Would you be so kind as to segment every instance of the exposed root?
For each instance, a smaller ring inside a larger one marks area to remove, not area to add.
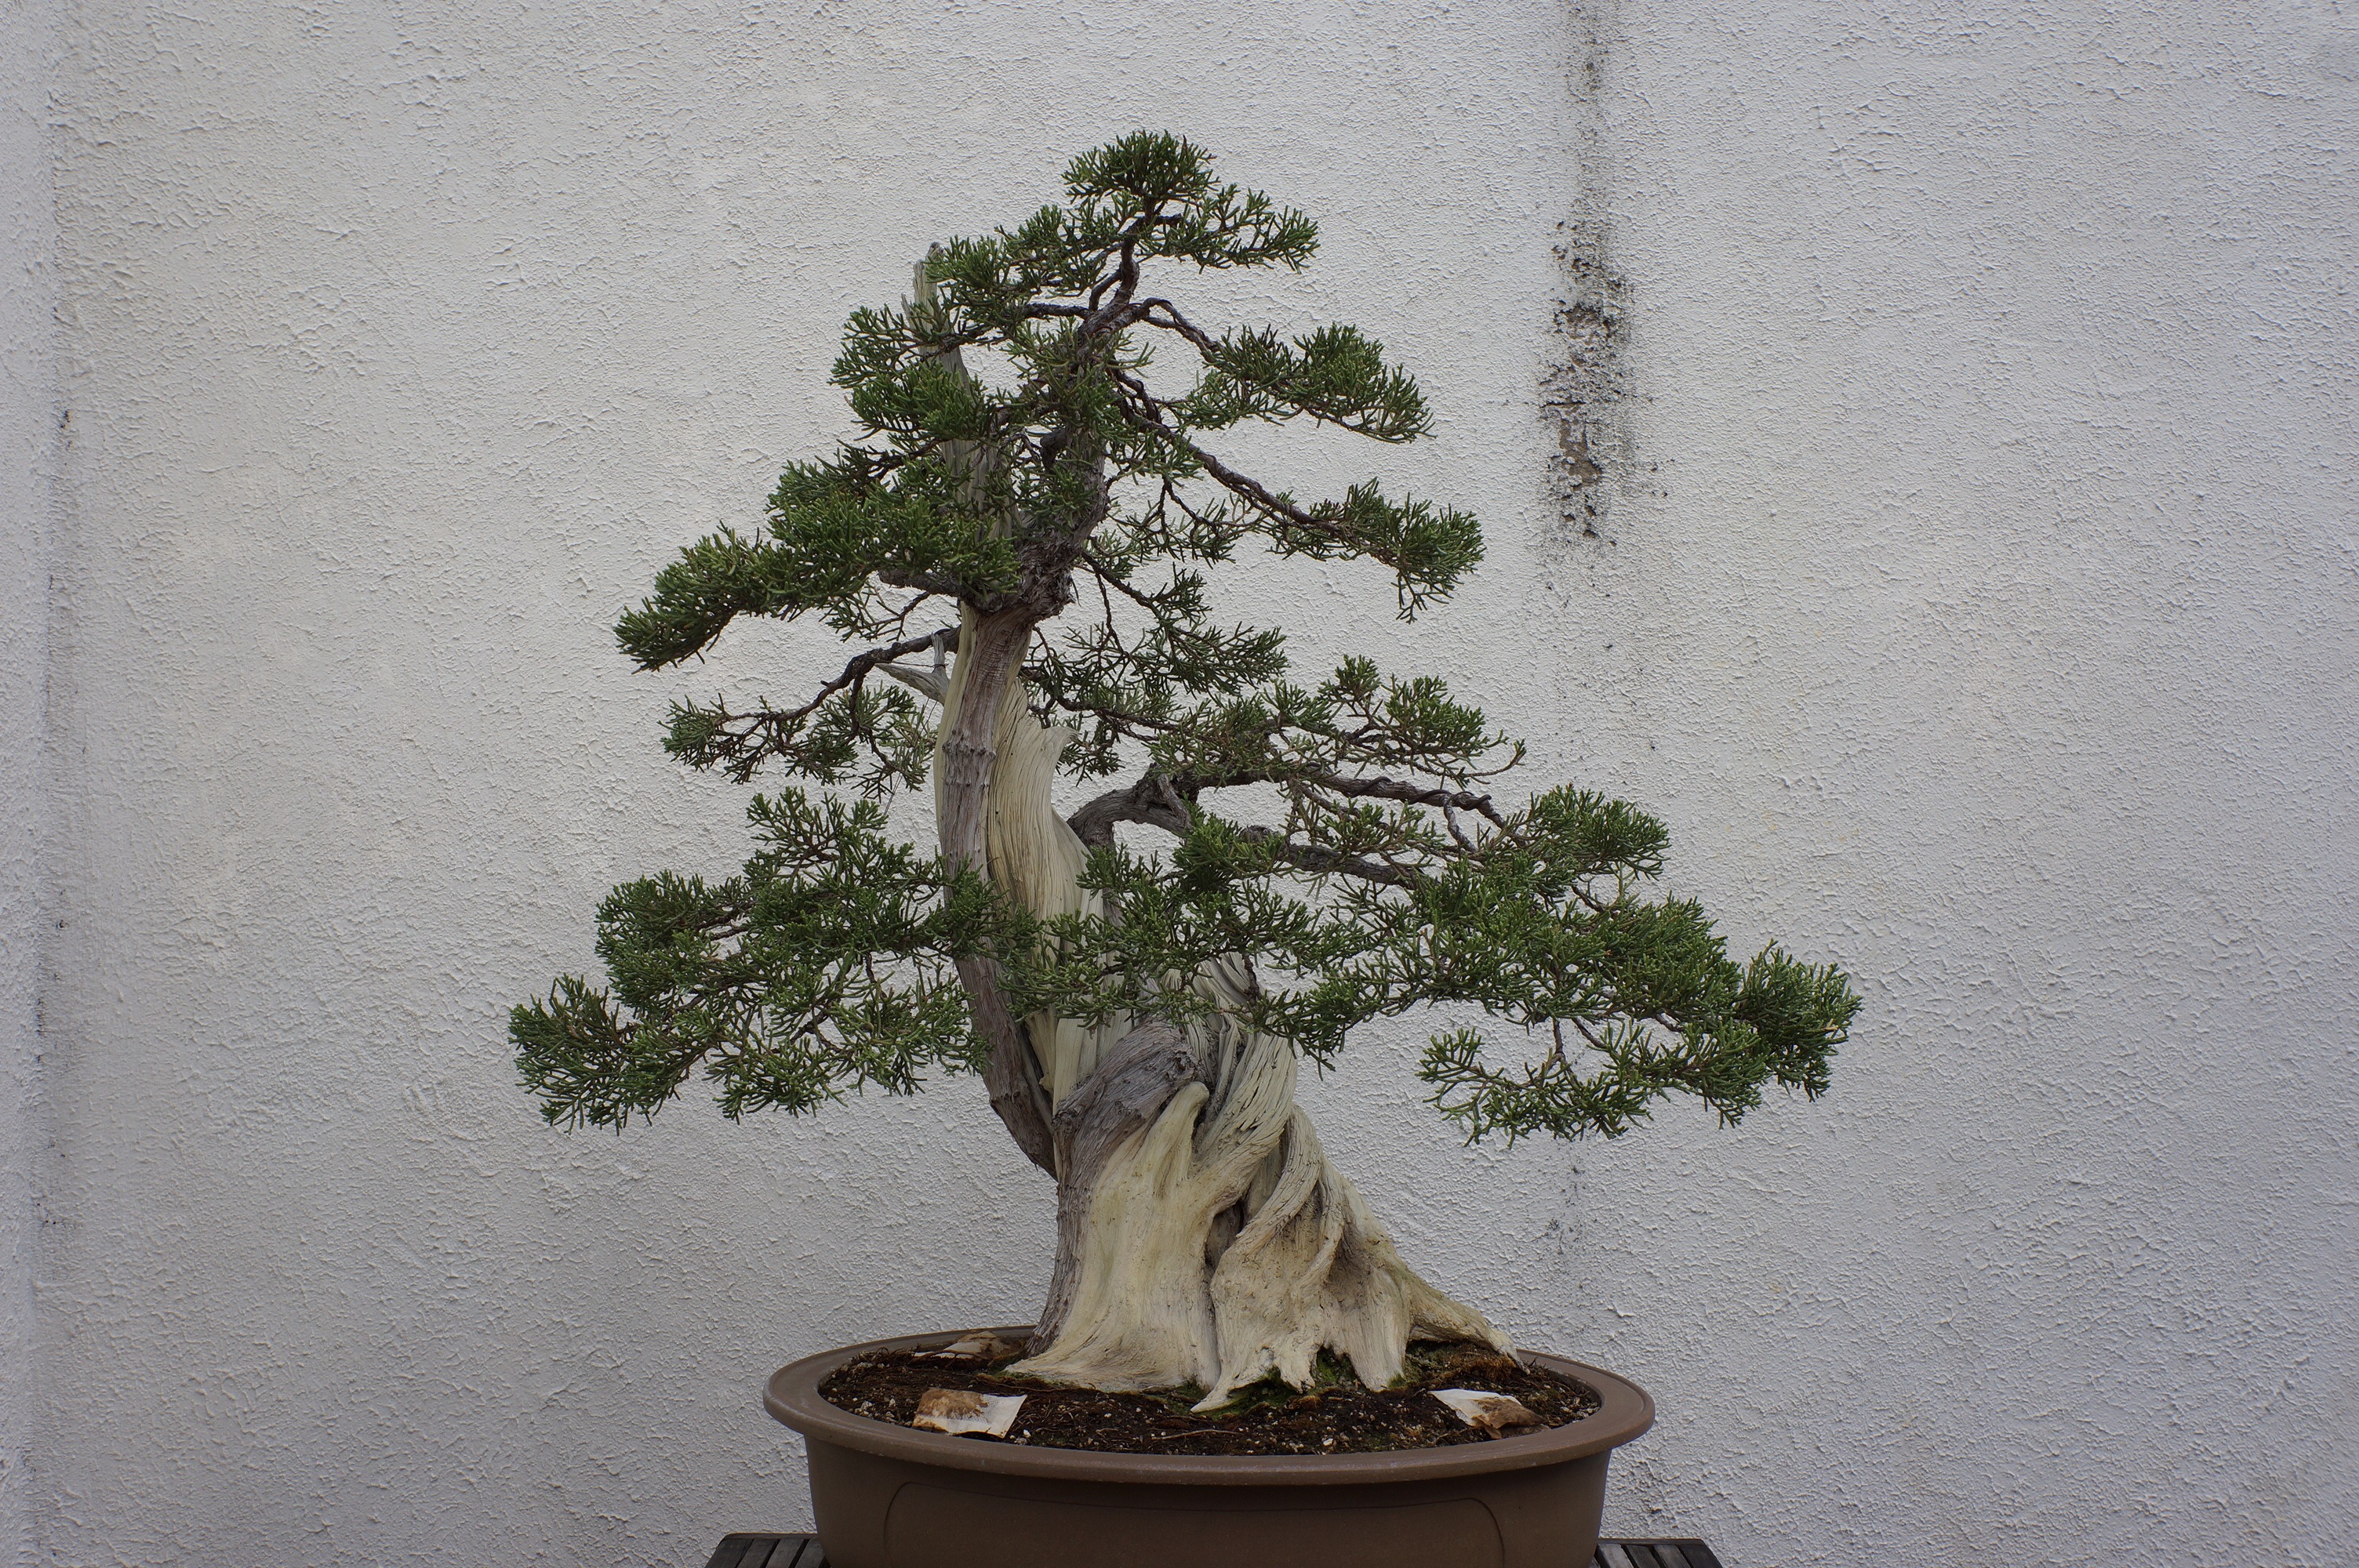
[[[1328,1348],[1347,1358],[1364,1386],[1384,1388],[1398,1378],[1411,1339],[1473,1339],[1506,1350],[1509,1342],[1478,1313],[1442,1295],[1410,1270],[1348,1181],[1328,1161],[1306,1114],[1292,1102],[1298,1061],[1288,1042],[1245,1033],[1220,1015],[1188,1032],[1207,1077],[1178,1086],[1151,1126],[1125,1135],[1084,1192],[1060,1191],[1060,1216],[1086,1203],[1072,1249],[1073,1289],[1051,1342],[1015,1370],[1109,1390],[1196,1385],[1208,1390],[1198,1409],[1218,1408],[1241,1388],[1272,1372],[1294,1387],[1310,1387],[1318,1353]],[[1250,970],[1234,958],[1198,977],[1197,987],[1234,1004],[1249,995]]]

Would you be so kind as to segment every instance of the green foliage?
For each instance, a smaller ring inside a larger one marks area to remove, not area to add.
[[[1318,243],[1309,217],[1214,178],[1200,148],[1141,132],[1074,160],[1062,202],[929,255],[914,298],[852,315],[833,372],[861,429],[855,442],[785,471],[758,535],[724,530],[683,549],[616,629],[624,653],[646,669],[700,656],[740,616],[818,619],[862,649],[798,708],[678,703],[664,742],[675,757],[745,783],[766,768],[856,793],[855,802],[788,791],[754,802],[755,858],[721,884],[666,874],[615,889],[599,916],[606,989],[571,977],[513,1015],[523,1073],[552,1119],[613,1124],[653,1111],[701,1070],[731,1115],[772,1105],[800,1112],[868,1085],[900,1093],[979,1060],[955,965],[990,959],[1022,1009],[1179,1015],[1207,1004],[1165,981],[1224,953],[1250,954],[1263,983],[1254,1019],[1324,1064],[1369,1022],[1441,1004],[1480,1011],[1495,1027],[1435,1035],[1419,1069],[1435,1105],[1473,1136],[1621,1134],[1669,1095],[1692,1095],[1733,1123],[1773,1085],[1816,1096],[1858,1005],[1842,974],[1769,948],[1740,964],[1693,902],[1659,896],[1665,829],[1631,806],[1562,787],[1506,808],[1489,792],[1523,751],[1433,678],[1388,676],[1358,657],[1313,684],[1291,677],[1282,633],[1218,621],[1211,573],[1246,548],[1381,567],[1406,617],[1446,596],[1483,556],[1473,516],[1364,482],[1306,502],[1235,470],[1204,442],[1242,423],[1301,420],[1386,443],[1420,438],[1431,422],[1416,382],[1354,328],[1206,330],[1144,282],[1155,268],[1301,267]],[[887,834],[889,801],[924,781],[934,714],[881,676],[947,647],[960,616],[1018,616],[1033,632],[1024,678],[1034,708],[1080,730],[1061,765],[1076,779],[1133,775],[1074,817],[1117,918],[1071,918],[1040,930],[983,885]],[[1149,381],[1158,344],[1194,362],[1184,386]],[[1117,836],[1127,826],[1169,836],[1157,853]]]
[[[1091,1019],[1119,1011],[1179,1018],[1204,1004],[1147,979],[1240,949],[1256,954],[1263,984],[1254,1021],[1325,1065],[1361,1024],[1440,1003],[1471,1003],[1538,1046],[1516,1067],[1493,1067],[1483,1033],[1464,1029],[1435,1035],[1419,1070],[1436,1106],[1475,1137],[1620,1135],[1669,1094],[1692,1095],[1734,1124],[1773,1083],[1814,1097],[1827,1087],[1830,1061],[1859,1004],[1838,971],[1799,964],[1774,946],[1743,965],[1732,960],[1698,904],[1642,895],[1659,874],[1666,835],[1659,823],[1623,803],[1562,788],[1538,796],[1523,811],[1453,834],[1423,807],[1361,806],[1327,831],[1301,827],[1282,836],[1199,810],[1168,860],[1102,851],[1088,881],[1114,894],[1122,920],[1074,917],[1053,925],[1054,950],[1018,971],[1025,1003]],[[1290,871],[1312,878],[1298,896],[1287,891]]]
[[[1025,944],[1024,924],[975,876],[945,876],[937,861],[886,836],[884,808],[870,800],[850,805],[790,789],[753,801],[748,816],[758,848],[742,873],[717,885],[668,872],[617,887],[600,909],[598,952],[608,972],[610,994],[568,976],[547,999],[513,1009],[510,1029],[525,1079],[550,1121],[618,1126],[665,1103],[701,1065],[730,1117],[769,1107],[802,1113],[862,1086],[911,1093],[929,1068],[969,1069],[978,1055],[952,966],[960,957]]]

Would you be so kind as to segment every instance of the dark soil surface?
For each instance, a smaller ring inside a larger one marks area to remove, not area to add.
[[[967,1360],[902,1352],[875,1353],[839,1368],[820,1385],[822,1398],[851,1413],[905,1426],[910,1424],[921,1395],[933,1388],[1027,1397],[1008,1438],[976,1440],[1102,1452],[1192,1454],[1329,1454],[1420,1449],[1489,1440],[1430,1394],[1433,1389],[1468,1389],[1508,1394],[1551,1427],[1581,1420],[1600,1408],[1599,1395],[1577,1381],[1501,1357],[1485,1346],[1412,1345],[1401,1384],[1383,1390],[1364,1388],[1343,1365],[1322,1358],[1315,1388],[1300,1393],[1273,1380],[1252,1386],[1221,1411],[1200,1415],[1190,1411],[1203,1390],[1188,1388],[1136,1393],[1112,1393],[1055,1385],[1001,1370],[1017,1357]]]

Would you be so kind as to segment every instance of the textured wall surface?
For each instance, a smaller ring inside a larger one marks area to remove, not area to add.
[[[1352,646],[1466,682],[1534,741],[1534,777],[1578,776],[1659,808],[1676,830],[1674,884],[1711,900],[1741,946],[1776,935],[1859,976],[1868,1004],[1832,1097],[1719,1130],[1685,1108],[1614,1145],[1464,1151],[1416,1101],[1413,1027],[1372,1035],[1311,1097],[1332,1148],[1426,1271],[1527,1340],[1624,1368],[1657,1393],[1662,1422],[1618,1465],[1613,1522],[1707,1535],[1730,1563],[2048,1561],[2347,1563],[2359,1555],[2354,766],[2359,559],[2353,503],[2354,30],[2324,5],[1957,8],[1918,0],[1583,14],[1538,0],[1233,4],[140,5],[92,0],[67,15],[57,173],[70,413],[51,674],[60,903],[49,1029],[38,1534],[66,1563],[696,1563],[721,1530],[806,1519],[796,1445],[756,1404],[761,1377],[788,1356],[853,1336],[1023,1315],[1047,1266],[1049,1198],[968,1086],[737,1127],[692,1101],[622,1138],[547,1131],[512,1082],[503,1011],[589,955],[590,911],[618,877],[737,857],[742,793],[669,765],[654,734],[681,683],[788,693],[820,665],[822,636],[756,629],[684,677],[627,673],[606,627],[677,543],[756,512],[779,464],[844,430],[824,373],[847,309],[894,294],[929,241],[1027,210],[1072,152],[1137,124],[1180,127],[1326,225],[1310,276],[1211,290],[1215,316],[1358,319],[1424,378],[1440,430],[1408,452],[1255,442],[1304,489],[1383,469],[1486,516],[1492,561],[1451,608],[1404,630],[1370,571],[1254,568],[1223,585],[1240,616],[1295,626],[1307,668]]]
[[[1844,957],[1869,983],[1866,1020],[1831,1100],[1744,1129],[1584,1152],[1570,1200],[1565,1332],[1655,1376],[1670,1417],[1639,1472],[1672,1519],[1707,1521],[1742,1564],[1879,1551],[1910,1563],[2054,1562],[2359,1562],[2359,517],[2354,417],[2359,48],[2332,8],[1919,5],[1719,10],[1629,27],[1609,52],[1604,105],[1614,269],[1628,282],[1634,448],[1657,493],[1619,512],[1616,546],[1557,581],[1628,663],[1555,714],[1597,766],[1682,828],[1682,876]]]
[[[46,570],[53,515],[53,478],[60,406],[56,357],[54,159],[48,132],[55,18],[50,5],[0,0],[0,1563],[24,1563],[32,1552],[34,1500],[27,1446],[37,1411],[34,1286],[38,1228],[34,1195],[40,1145],[38,1076],[38,989],[42,944],[41,836],[48,820],[44,790],[43,696],[49,667]]]

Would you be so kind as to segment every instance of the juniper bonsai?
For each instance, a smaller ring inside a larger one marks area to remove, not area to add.
[[[552,1122],[623,1126],[705,1077],[731,1118],[770,1107],[800,1114],[866,1087],[908,1094],[937,1072],[978,1072],[1008,1133],[1057,1185],[1058,1253],[1027,1371],[1105,1389],[1201,1386],[1207,1408],[1269,1373],[1305,1387],[1322,1350],[1344,1357],[1371,1387],[1392,1381],[1412,1338],[1505,1338],[1413,1272],[1321,1147],[1293,1096],[1299,1062],[1332,1063],[1359,1025],[1444,1003],[1495,1023],[1433,1035],[1418,1070],[1436,1108],[1473,1137],[1621,1135],[1669,1095],[1692,1095],[1734,1124],[1775,1084],[1816,1097],[1857,1004],[1842,973],[1769,949],[1736,963],[1697,903],[1658,894],[1666,829],[1632,806],[1563,785],[1510,805],[1494,784],[1524,752],[1434,677],[1387,676],[1359,656],[1312,682],[1291,676],[1283,633],[1219,621],[1207,571],[1246,549],[1381,567],[1405,618],[1442,600],[1482,557],[1480,527],[1466,512],[1355,484],[1339,499],[1303,500],[1223,460],[1218,434],[1245,423],[1305,420],[1391,444],[1426,435],[1430,416],[1415,383],[1354,328],[1215,330],[1150,288],[1155,272],[1304,265],[1317,243],[1311,219],[1214,178],[1200,148],[1169,135],[1135,134],[1072,162],[1062,203],[927,255],[908,300],[853,315],[834,370],[863,438],[784,472],[758,532],[723,531],[686,547],[616,628],[623,652],[649,671],[702,655],[738,617],[816,618],[858,649],[796,707],[679,701],[664,742],[672,755],[744,784],[766,772],[801,780],[751,801],[752,858],[725,881],[666,872],[616,888],[598,914],[606,989],[571,976],[511,1017],[522,1075]],[[933,847],[896,834],[893,801],[932,782]],[[1105,785],[1067,817],[1050,805],[1058,774]],[[1193,364],[1165,382],[1156,349]]]

